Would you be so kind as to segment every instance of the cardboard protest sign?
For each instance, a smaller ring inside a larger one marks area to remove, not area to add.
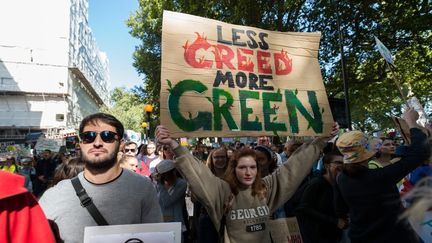
[[[234,25],[200,17],[172,12],[164,11],[162,35],[162,58],[160,106],[161,123],[169,128],[173,137],[206,137],[210,136],[225,137],[271,135],[285,135],[316,136],[330,132],[333,121],[317,58],[320,38],[320,33],[275,32],[251,27]]]
[[[417,111],[419,115],[418,124],[422,126],[426,126],[429,122],[429,119],[426,113],[423,108],[422,104],[420,102],[417,98],[418,97],[413,96],[407,100],[408,105],[413,108]]]
[[[63,140],[61,139],[52,139],[40,137],[39,138],[36,143],[35,148],[38,152],[44,151],[45,150],[49,150],[53,152],[59,152],[59,150],[63,143]]]
[[[376,36],[374,36],[376,44],[375,46],[378,50],[383,58],[385,59],[387,63],[394,65],[394,63],[391,52],[388,49]]]
[[[396,117],[391,117],[397,129],[401,135],[403,139],[406,143],[408,146],[411,142],[410,137],[410,130],[408,125],[404,119]]]
[[[303,241],[301,235],[299,226],[296,217],[291,217],[289,218],[281,218],[269,221],[269,226],[271,237],[274,243],[302,243]]]

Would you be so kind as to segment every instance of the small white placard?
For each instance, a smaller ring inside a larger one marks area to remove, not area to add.
[[[432,242],[432,211],[429,211],[425,212],[423,219],[420,224],[421,225],[416,225],[411,223],[416,232],[419,236],[425,242]]]
[[[150,243],[181,243],[181,223],[176,222],[174,223],[166,223],[144,224],[117,225],[103,226],[94,226],[85,228],[84,237],[84,243],[97,243],[101,242],[108,243],[137,243],[141,242]]]

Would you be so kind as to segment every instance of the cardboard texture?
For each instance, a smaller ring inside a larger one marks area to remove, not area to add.
[[[272,220],[269,221],[269,227],[271,236],[274,243],[302,243],[303,241],[301,235],[299,226],[296,217],[292,217],[288,218],[283,218]]]
[[[241,136],[280,135],[317,136],[329,133],[333,124],[333,119],[322,78],[318,61],[320,33],[302,33],[269,31],[251,27],[233,25],[210,19],[168,11],[164,11],[162,35],[162,60],[160,101],[161,123],[169,128],[173,137],[232,137]]]

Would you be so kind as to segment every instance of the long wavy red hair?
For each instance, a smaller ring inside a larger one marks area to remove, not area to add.
[[[257,158],[255,150],[247,148],[243,148],[243,149],[236,151],[231,158],[228,164],[225,174],[224,180],[228,182],[230,186],[231,190],[233,194],[238,195],[239,189],[242,185],[237,178],[236,173],[236,168],[240,159],[244,157],[251,156],[254,160],[256,162]],[[266,189],[262,180],[261,175],[261,168],[259,164],[260,163],[256,163],[257,168],[257,174],[255,180],[251,186],[252,190],[252,196],[258,195],[262,199],[264,198],[266,193]]]

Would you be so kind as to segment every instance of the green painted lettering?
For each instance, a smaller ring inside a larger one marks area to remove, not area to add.
[[[214,129],[218,131],[222,131],[222,116],[223,116],[230,130],[237,130],[238,128],[229,110],[233,104],[234,100],[231,94],[223,89],[219,89],[213,88],[213,99],[214,121]],[[220,98],[221,95],[225,97],[227,101],[226,102],[226,103],[221,106],[220,106],[219,102]]]
[[[259,99],[259,92],[255,91],[243,90],[239,90],[239,96],[241,111],[241,130],[246,131],[246,130],[251,131],[261,131],[262,129],[262,125],[257,116],[256,116],[254,121],[249,121],[248,118],[249,114],[253,114],[253,109],[247,107],[247,99]]]
[[[313,117],[309,113],[297,97],[294,91],[290,90],[285,90],[286,105],[288,112],[289,120],[291,128],[291,132],[296,133],[300,132],[299,131],[297,113],[297,108],[305,118],[309,124],[308,123],[308,128],[310,127],[317,133],[323,133],[323,126],[322,115],[319,108],[315,91],[307,91],[308,97],[309,102],[312,108]]]
[[[184,131],[192,132],[202,128],[205,130],[211,130],[212,126],[212,114],[209,112],[202,112],[200,111],[196,117],[192,119],[190,113],[190,119],[185,119],[181,113],[179,105],[180,97],[186,92],[192,91],[198,93],[203,93],[208,89],[205,85],[198,81],[194,80],[182,80],[175,85],[170,91],[168,98],[168,108],[172,119],[177,126]]]
[[[270,119],[270,115],[275,115],[276,113],[276,109],[271,107],[270,105],[270,101],[274,101],[281,102],[282,100],[282,94],[278,92],[278,93],[263,92],[262,95],[263,104],[264,118],[264,129],[267,131],[287,131],[287,127],[284,123],[280,123],[272,122]],[[276,120],[278,119],[274,119],[272,120]]]

